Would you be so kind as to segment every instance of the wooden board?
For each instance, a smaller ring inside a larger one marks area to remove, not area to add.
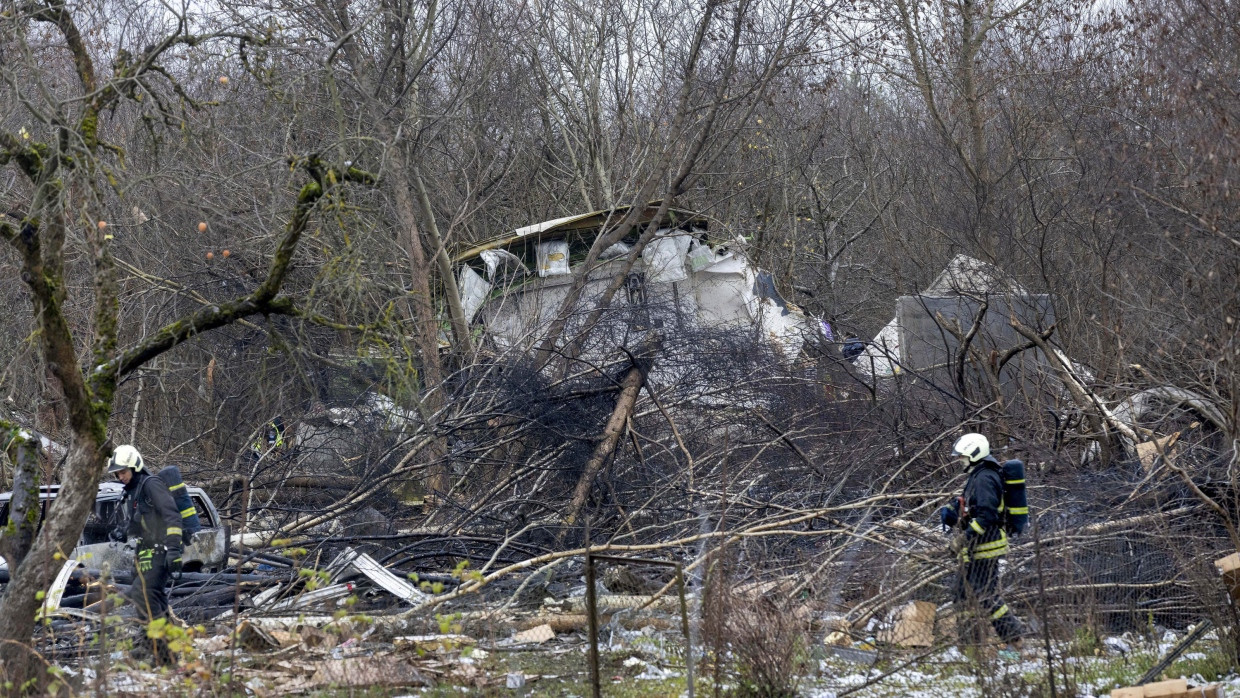
[[[1215,561],[1214,564],[1222,577],[1227,588],[1230,596],[1233,601],[1240,601],[1240,553],[1234,553],[1230,555]]]
[[[1111,698],[1225,698],[1225,689],[1218,684],[1189,688],[1186,681],[1182,679],[1177,679],[1131,687],[1121,688],[1112,690],[1110,694]]]
[[[1148,684],[1142,686],[1144,698],[1168,698],[1186,693],[1188,690],[1187,680],[1182,679],[1171,680]]]
[[[880,642],[905,647],[931,647],[934,643],[934,624],[936,609],[934,604],[923,601],[912,601],[900,608],[896,613],[895,623],[890,629],[880,633],[878,638]]]

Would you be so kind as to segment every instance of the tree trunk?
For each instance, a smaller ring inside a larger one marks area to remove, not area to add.
[[[0,557],[4,558],[10,570],[15,570],[21,565],[33,542],[39,513],[39,479],[40,469],[38,437],[14,425],[4,424],[7,433],[2,436],[7,446],[6,451],[14,467],[14,477],[8,517],[13,526],[0,529]]]
[[[424,180],[419,169],[415,165],[412,174],[426,223],[426,231],[430,239],[431,247],[434,251],[434,261],[442,279],[446,304],[448,308],[455,341],[455,349],[458,354],[467,355],[472,353],[472,345],[469,334],[468,321],[464,314],[459,290],[445,245],[438,228]]]
[[[958,79],[962,88],[969,134],[969,144],[972,160],[973,185],[977,214],[974,224],[980,250],[986,262],[993,264],[998,263],[998,232],[995,228],[996,222],[991,214],[990,192],[991,188],[989,162],[990,158],[985,139],[985,119],[977,84],[976,60],[985,36],[978,24],[977,9],[973,0],[966,0],[961,7],[962,21],[962,38],[958,67]]]
[[[36,659],[30,644],[34,626],[34,616],[42,600],[37,596],[49,587],[60,566],[57,555],[63,560],[76,546],[80,533],[96,499],[98,474],[102,473],[105,465],[105,454],[90,435],[77,435],[71,445],[58,496],[50,506],[48,514],[31,549],[20,568],[14,570],[7,590],[0,604],[0,617],[6,620],[0,624],[0,685],[10,681],[15,686],[22,686],[31,681],[28,692],[37,694],[48,676],[41,671],[42,661]]]
[[[435,316],[429,279],[430,270],[423,246],[412,193],[405,178],[410,174],[401,144],[394,144],[391,150],[392,169],[402,175],[394,181],[392,192],[400,225],[404,234],[409,260],[415,321],[415,344],[421,356],[420,386],[422,395],[422,412],[428,423],[443,404],[443,397],[438,389],[443,378],[438,342],[438,322]],[[427,494],[443,491],[447,486],[447,476],[441,464],[433,464],[429,470]],[[428,456],[433,463],[439,460],[440,448],[432,447]]]
[[[604,429],[602,438],[589,459],[576,485],[565,520],[569,526],[573,525],[585,505],[592,483],[614,452],[617,443],[625,430],[627,422],[632,414],[640,389],[645,383],[646,376],[651,366],[653,351],[648,350],[643,352],[644,356],[636,359],[621,381],[621,390],[614,409]]]

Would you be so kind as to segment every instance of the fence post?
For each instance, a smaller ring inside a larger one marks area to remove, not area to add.
[[[595,587],[595,573],[594,558],[590,551],[589,542],[587,537],[586,546],[586,600],[588,623],[589,646],[588,653],[589,675],[591,686],[591,694],[593,698],[601,698],[599,663],[597,613],[597,603]]]
[[[690,631],[683,566],[677,563],[675,570],[678,588],[682,625],[682,631],[684,635],[686,644],[686,666],[687,694],[688,698],[694,698],[694,665],[693,648]]]

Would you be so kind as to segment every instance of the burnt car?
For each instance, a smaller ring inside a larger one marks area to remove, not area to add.
[[[72,557],[90,569],[129,570],[132,566],[134,550],[133,545],[109,540],[109,533],[118,527],[128,525],[121,504],[124,494],[121,482],[100,482],[93,511],[89,515]],[[184,570],[188,572],[217,572],[227,564],[230,540],[230,532],[207,493],[199,487],[187,486],[187,492],[198,513],[202,529],[193,535],[183,554]],[[48,506],[58,495],[60,486],[54,485],[40,487],[40,525],[43,520]],[[0,527],[8,524],[11,492],[0,494]],[[6,570],[6,563],[0,558],[0,570]]]

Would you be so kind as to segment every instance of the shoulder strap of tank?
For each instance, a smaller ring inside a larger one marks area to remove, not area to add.
[[[148,489],[151,485],[153,480],[157,479],[157,475],[152,475],[148,473],[146,477],[139,488],[148,506],[153,507],[154,503]]]

